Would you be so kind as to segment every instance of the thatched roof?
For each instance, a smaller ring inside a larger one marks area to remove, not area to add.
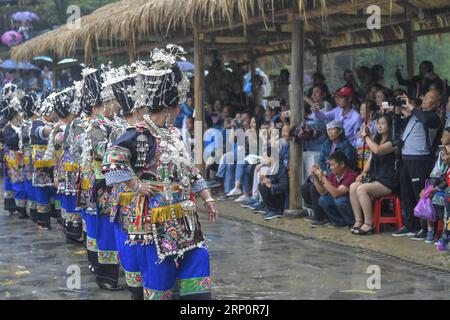
[[[262,55],[286,51],[291,39],[290,21],[293,17],[293,12],[299,12],[300,17],[306,20],[307,34],[307,48],[316,50],[320,47],[322,52],[328,52],[351,46],[355,47],[371,45],[400,43],[405,40],[405,26],[410,20],[414,35],[450,31],[450,5],[448,0],[259,0],[123,0],[101,7],[89,15],[81,18],[81,28],[72,29],[67,25],[37,37],[19,46],[12,49],[12,58],[18,60],[29,60],[36,55],[83,56],[88,60],[94,55],[133,54],[146,51],[167,41],[174,41],[182,43],[189,47],[193,40],[193,29],[204,32],[205,42],[209,49],[216,49],[226,52],[255,52]],[[373,4],[381,6],[383,30],[368,31],[366,25],[367,16],[365,11],[368,6]]]

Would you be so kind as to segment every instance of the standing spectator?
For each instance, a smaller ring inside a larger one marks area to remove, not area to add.
[[[358,81],[359,79],[359,84],[358,89],[356,95],[357,93],[358,98],[362,101],[366,100],[368,94],[371,81],[370,69],[366,66],[362,66],[355,69],[357,77]]]
[[[317,119],[326,121],[339,120],[343,122],[344,131],[346,136],[352,145],[355,146],[357,129],[359,129],[361,125],[362,121],[360,115],[354,108],[352,104],[353,98],[353,92],[351,88],[347,87],[343,87],[336,92],[336,103],[338,107],[328,112],[321,112],[317,106],[313,106],[312,109],[314,112]]]
[[[354,225],[354,218],[350,202],[349,193],[350,186],[355,180],[358,174],[350,168],[345,154],[341,152],[336,152],[331,155],[328,160],[331,169],[331,173],[327,175],[317,165],[312,168],[312,179],[315,187],[320,195],[319,204],[325,214],[330,222],[331,227],[341,228],[342,227]]]
[[[381,64],[377,64],[377,65],[372,66],[371,71],[371,75],[372,85],[373,85],[377,84],[383,86],[381,87],[386,87],[385,85],[384,72],[384,68]]]
[[[52,73],[53,72],[49,71],[48,66],[44,66],[43,70],[41,74],[41,78],[43,83],[43,91],[47,91],[51,90],[53,86],[52,83]]]
[[[317,72],[313,74],[313,82],[312,87],[308,90],[307,94],[308,98],[313,96],[313,91],[315,87],[318,87],[322,88],[325,94],[325,99],[329,102],[330,97],[331,97],[329,89],[327,85],[326,84],[326,79],[322,73]]]
[[[290,74],[288,70],[283,68],[280,72],[280,74],[278,82],[277,81],[276,86],[274,89],[274,96],[280,99],[280,100],[284,100],[286,104],[289,104],[289,92],[290,78]]]
[[[30,39],[30,35],[29,30],[30,29],[26,21],[21,21],[21,24],[19,28],[18,27],[18,32],[22,35],[24,40],[26,41]]]
[[[403,78],[402,73],[403,66],[398,66],[396,71],[396,75],[399,85],[407,86],[408,96],[416,98],[419,98],[424,95],[429,91],[431,85],[435,85],[436,89],[442,89],[442,81],[434,72],[434,66],[432,62],[428,61],[422,61],[420,65],[420,71],[419,75],[414,76],[411,80],[407,80]]]
[[[362,235],[373,234],[373,210],[372,199],[388,195],[396,191],[398,184],[398,180],[396,166],[396,158],[392,141],[392,120],[388,115],[384,115],[377,120],[377,134],[373,139],[370,133],[369,127],[363,125],[361,132],[369,148],[372,153],[365,166],[361,174],[357,177],[356,182],[351,185],[350,190],[350,198],[356,222],[351,230],[353,234]]]
[[[352,89],[355,94],[357,91],[358,86],[352,70],[347,69],[347,70],[344,71],[344,80],[345,82],[344,87],[348,87]]]
[[[414,208],[419,200],[421,192],[434,164],[434,156],[432,146],[438,131],[440,124],[440,119],[436,111],[440,97],[436,90],[432,90],[426,94],[420,107],[414,107],[407,96],[402,96],[406,103],[406,107],[402,109],[402,113],[406,118],[401,122],[402,127],[405,127],[402,138],[403,143],[402,154],[402,163],[400,175],[402,206],[405,212],[404,223],[404,227],[392,235],[397,237],[404,236],[413,236],[413,240],[425,240],[427,232],[427,225],[426,221],[420,221],[420,228],[415,227],[414,214]]]
[[[310,100],[306,99],[305,99],[309,104],[312,100],[312,104],[314,104],[316,108],[319,107],[321,112],[328,112],[334,109],[333,105],[326,99],[327,92],[327,88],[326,85],[322,84],[323,85],[316,85],[312,90],[312,94]]]

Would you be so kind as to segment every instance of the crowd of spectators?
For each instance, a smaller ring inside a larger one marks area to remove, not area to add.
[[[18,86],[21,90],[38,92],[50,91],[54,89],[53,82],[53,73],[47,65],[43,65],[42,70],[10,70],[4,71],[0,70],[0,94],[5,84],[12,83]],[[65,88],[73,84],[73,81],[80,79],[79,67],[74,67],[62,69],[58,77],[57,84],[57,89]]]
[[[398,82],[398,89],[388,88],[385,83],[383,66],[362,67],[345,71],[341,88],[332,95],[323,75],[319,73],[314,74],[312,87],[305,91],[305,121],[296,128],[291,128],[289,102],[290,78],[288,70],[282,70],[269,97],[261,97],[258,88],[246,96],[243,92],[242,74],[225,70],[220,61],[215,61],[206,81],[207,86],[226,78],[228,91],[217,85],[208,96],[204,137],[206,170],[210,186],[214,188],[222,186],[225,194],[219,200],[233,200],[270,220],[283,217],[283,212],[288,206],[289,182],[289,147],[291,141],[302,141],[304,151],[317,153],[318,161],[308,171],[309,175],[301,189],[305,209],[299,215],[310,221],[311,227],[348,228],[353,235],[369,235],[374,233],[373,200],[395,193],[402,201],[403,227],[392,234],[397,237],[406,236],[431,243],[438,241],[436,221],[443,218],[446,183],[445,177],[450,163],[450,122],[446,123],[448,92],[446,83],[435,73],[433,64],[428,61],[421,62],[419,74],[411,79],[405,79],[400,65],[395,72]],[[430,194],[438,216],[432,222],[416,218],[414,211],[428,179],[435,187]],[[193,136],[193,99],[188,99],[176,124]],[[265,84],[256,76],[256,89]]]

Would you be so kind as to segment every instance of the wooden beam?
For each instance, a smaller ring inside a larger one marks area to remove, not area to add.
[[[291,127],[295,127],[304,121],[304,63],[304,51],[305,29],[304,22],[296,18],[293,22],[292,45],[292,50],[291,57],[292,61],[291,84],[290,93]],[[289,186],[289,210],[298,210],[302,208],[301,185],[302,185],[303,167],[302,163],[303,155],[303,143],[290,142],[290,160],[289,177],[290,181]]]
[[[247,43],[249,42],[247,38],[245,37],[233,37],[227,36],[229,37],[221,36],[217,36],[215,37],[213,42],[214,42],[218,44],[242,44]]]
[[[204,101],[204,57],[203,34],[195,30],[194,33],[194,54],[195,76],[194,80],[195,100],[195,112],[194,133],[195,141],[196,141],[194,149],[194,160],[197,167],[204,174],[203,149],[203,135],[204,113],[203,103]]]

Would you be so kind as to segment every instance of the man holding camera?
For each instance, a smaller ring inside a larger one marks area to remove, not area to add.
[[[425,240],[427,232],[427,225],[426,221],[420,221],[419,229],[415,224],[414,217],[414,209],[420,198],[420,193],[424,187],[425,181],[431,172],[434,162],[435,155],[433,149],[433,145],[440,127],[440,118],[436,111],[440,100],[440,93],[436,90],[431,90],[425,95],[420,107],[415,105],[405,94],[399,98],[405,101],[405,105],[401,107],[401,112],[404,117],[399,121],[404,129],[401,139],[397,144],[402,151],[402,163],[400,171],[400,177],[402,206],[404,209],[404,227],[392,235],[397,237],[412,236],[412,240]],[[396,114],[400,117],[400,111],[397,107]]]
[[[360,114],[353,108],[354,94],[353,90],[348,87],[343,87],[336,92],[335,97],[336,103],[338,107],[328,112],[321,112],[320,108],[316,105],[311,106],[311,110],[314,112],[316,119],[322,120],[328,122],[335,120],[339,120],[343,122],[344,129],[345,135],[353,146],[357,145],[356,144],[356,133],[358,128],[360,128],[362,121]]]

